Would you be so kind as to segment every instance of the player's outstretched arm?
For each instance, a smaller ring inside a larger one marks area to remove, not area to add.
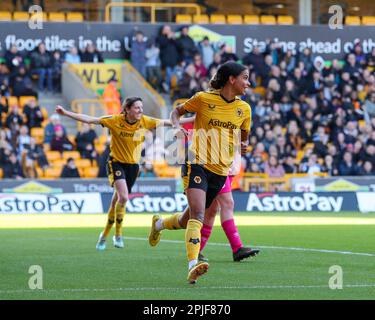
[[[179,105],[171,112],[170,117],[170,121],[172,125],[172,127],[178,130],[183,132],[184,136],[188,134],[186,130],[182,127],[180,125],[180,119],[181,115],[185,114],[186,112],[183,105]]]
[[[180,118],[179,123],[182,124],[190,123],[194,122],[195,118],[195,116],[191,116],[193,117]],[[171,120],[163,119],[161,121],[161,125],[170,127],[173,126]]]
[[[90,124],[100,124],[100,118],[89,116],[84,114],[80,114],[70,111],[67,110],[63,107],[59,105],[57,105],[55,109],[55,112],[62,116],[65,116],[78,121]]]

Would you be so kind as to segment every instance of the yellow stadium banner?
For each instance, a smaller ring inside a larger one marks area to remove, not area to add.
[[[121,88],[121,64],[94,63],[83,63],[79,64],[71,64],[72,68],[76,71],[80,78],[92,89],[96,91],[105,88],[107,84],[110,79],[116,78],[117,82],[117,88]]]

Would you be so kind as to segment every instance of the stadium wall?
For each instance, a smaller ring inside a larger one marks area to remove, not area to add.
[[[94,179],[90,180],[74,179],[66,179],[62,180],[31,180],[27,181],[7,180],[0,181],[0,214],[52,213],[102,213],[107,212],[111,200],[113,189],[109,187],[106,179]],[[375,212],[375,192],[285,192],[249,193],[237,191],[233,193],[235,204],[235,211],[248,212],[271,212],[275,213],[290,212],[361,212]],[[127,204],[127,211],[131,213],[170,213],[184,210],[187,205],[187,200],[181,189],[181,182],[177,179],[139,179],[136,184]]]
[[[314,55],[321,55],[324,59],[342,58],[344,54],[349,52],[353,45],[353,41],[357,38],[361,41],[364,53],[368,53],[375,45],[375,38],[374,27],[368,26],[345,26],[341,29],[332,30],[327,26],[323,25],[309,26],[300,26],[294,25],[290,26],[244,25],[191,25],[189,33],[195,41],[201,41],[206,34],[214,44],[219,45],[224,42],[231,46],[240,57],[251,51],[254,44],[264,48],[266,39],[274,39],[279,42],[284,50],[302,50],[306,47],[310,47]],[[136,30],[141,30],[147,38],[156,38],[162,24],[137,23],[73,23],[44,23],[42,29],[30,29],[27,22],[0,22],[0,55],[4,54],[10,47],[15,42],[20,50],[32,51],[41,41],[45,42],[47,50],[60,50],[65,51],[72,46],[76,46],[83,50],[88,41],[93,41],[105,59],[125,59],[125,49],[129,46],[130,40]],[[173,30],[178,31],[181,25],[171,24]]]

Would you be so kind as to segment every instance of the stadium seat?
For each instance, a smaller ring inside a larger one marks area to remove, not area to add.
[[[193,23],[200,24],[207,24],[209,23],[209,19],[208,15],[207,15],[201,14],[203,15],[194,15],[193,18]]]
[[[375,16],[362,16],[362,25],[373,26],[375,25]]]
[[[50,165],[55,168],[57,168],[61,170],[62,170],[62,169],[66,163],[66,160],[64,160],[60,158],[50,162]]]
[[[0,179],[3,178],[3,170],[4,169],[0,168]]]
[[[88,168],[84,168],[84,170],[83,177],[88,178],[96,178],[98,176],[99,168],[97,167],[86,167]]]
[[[358,16],[346,16],[345,19],[345,23],[346,25],[350,25],[354,26],[361,25],[361,18]]]
[[[51,162],[55,161],[56,160],[61,160],[62,158],[61,153],[58,151],[46,151],[46,156],[48,161]]]
[[[0,21],[10,21],[12,20],[12,16],[10,12],[4,11],[0,11]]]
[[[18,105],[18,98],[14,96],[10,96],[6,98],[4,95],[1,99],[1,102],[2,104],[6,104],[6,99],[8,99],[8,102],[9,106],[16,105]]]
[[[225,15],[219,14],[212,14],[210,17],[210,23],[213,24],[224,24],[226,23],[226,19]]]
[[[292,16],[284,15],[279,15],[277,18],[277,23],[281,25],[292,25],[294,24],[294,20]]]
[[[242,24],[243,22],[242,16],[240,15],[227,15],[227,23],[230,24]]]
[[[29,14],[28,12],[16,11],[13,14],[13,20],[16,21],[28,21],[29,19]]]
[[[36,144],[42,144],[44,140],[44,129],[42,128],[33,127],[35,128],[31,128],[30,133],[31,137],[35,138]]]
[[[191,15],[183,14],[177,14],[176,17],[176,23],[183,24],[188,24],[192,23],[192,19]]]
[[[65,22],[66,19],[65,14],[66,13],[60,12],[50,12],[48,15],[48,20],[52,22]]]
[[[48,20],[48,16],[46,12],[40,12],[42,13],[43,21],[44,22],[46,22]],[[38,13],[32,13],[31,16],[32,17]]]
[[[256,25],[260,23],[259,18],[259,16],[255,15],[245,15],[244,18],[244,23],[247,24]]]
[[[276,22],[275,16],[271,15],[262,15],[261,14],[260,19],[261,24],[269,25],[273,25],[277,23]]]
[[[46,108],[42,107],[41,109],[42,115],[43,113],[44,120],[48,119],[49,115],[48,116],[48,112]]]
[[[84,19],[83,14],[80,12],[68,12],[66,15],[66,20],[69,22],[82,22]]]
[[[19,99],[19,104],[20,108],[24,108],[25,104],[29,103],[27,102],[31,100],[35,100],[37,99],[33,96],[20,96]]]
[[[91,163],[92,162],[88,159],[78,159],[74,161],[76,162],[75,163],[78,168],[87,168],[92,166]]]
[[[63,154],[63,159],[66,160],[69,158],[71,158],[76,159],[74,160],[80,159],[80,153],[77,151],[64,151]]]
[[[60,177],[61,175],[61,168],[60,168],[50,167],[52,168],[47,168],[45,171],[44,177],[48,179],[55,179]]]
[[[41,168],[37,167],[36,168],[38,178],[43,178],[44,176],[44,172]]]

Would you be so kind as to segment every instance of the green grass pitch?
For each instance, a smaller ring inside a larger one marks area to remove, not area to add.
[[[210,271],[194,285],[186,284],[187,266],[184,242],[184,231],[165,231],[158,246],[153,248],[148,245],[147,238],[149,227],[124,227],[125,249],[115,249],[109,240],[106,252],[96,252],[95,245],[101,228],[33,228],[28,229],[2,228],[0,219],[0,299],[188,299],[236,299],[375,299],[375,215],[342,214],[343,218],[365,218],[368,223],[340,225],[272,225],[240,226],[239,231],[244,243],[261,248],[261,254],[255,258],[238,263],[232,262],[232,254],[224,233],[218,225],[214,229],[209,243],[203,252],[210,260]],[[28,285],[31,276],[28,272],[31,265],[40,265],[43,271],[43,290],[31,290]],[[334,290],[328,287],[330,276],[329,267],[339,265],[343,271],[343,288]],[[321,217],[325,215],[308,213],[309,217]],[[291,213],[283,216],[296,216]]]

